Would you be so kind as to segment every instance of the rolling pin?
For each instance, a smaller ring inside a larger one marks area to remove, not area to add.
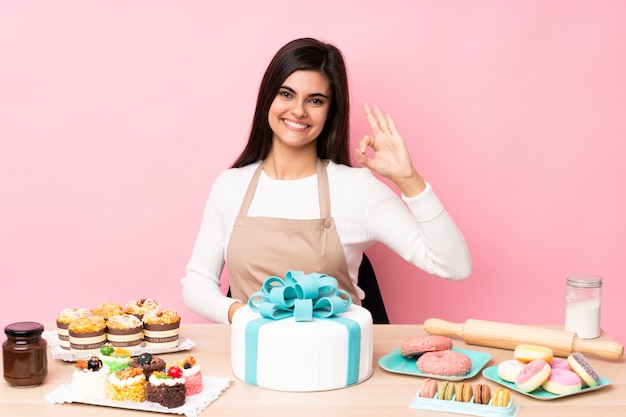
[[[524,344],[538,345],[551,348],[555,356],[565,357],[574,352],[596,355],[608,359],[618,359],[622,357],[624,349],[622,345],[611,340],[581,339],[573,332],[538,327],[469,319],[464,323],[452,323],[441,319],[429,318],[424,323],[424,330],[430,334],[439,335],[455,335],[461,337],[468,344],[514,350],[517,345]]]

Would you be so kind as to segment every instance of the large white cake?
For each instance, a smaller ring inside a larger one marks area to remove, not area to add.
[[[346,312],[327,318],[314,318],[310,321],[295,321],[293,317],[277,320],[263,318],[247,306],[238,309],[233,318],[231,334],[231,358],[233,373],[239,379],[247,383],[265,388],[284,391],[321,391],[347,387],[365,381],[373,372],[373,327],[371,313],[360,306],[352,305]]]

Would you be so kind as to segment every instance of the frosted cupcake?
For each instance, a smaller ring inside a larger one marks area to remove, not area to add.
[[[136,300],[132,300],[127,303],[124,308],[124,313],[135,315],[138,319],[142,320],[144,315],[147,311],[154,310],[158,310],[162,309],[161,304],[156,300],[148,298],[143,298]]]
[[[93,356],[88,359],[79,359],[76,363],[76,368],[73,374],[71,384],[74,400],[95,399],[100,399],[105,398],[108,381],[109,369],[97,356]]]
[[[118,401],[142,402],[146,400],[146,389],[147,381],[141,369],[140,368],[129,368],[111,373],[108,378],[108,384],[106,397],[111,400]]]
[[[185,380],[181,368],[174,366],[167,369],[166,372],[153,372],[148,381],[146,399],[151,402],[155,402],[167,408],[175,408],[184,405],[186,400],[185,391]]]
[[[132,347],[140,345],[143,339],[143,323],[135,316],[130,314],[112,315],[107,321],[107,340],[114,347]]]
[[[130,352],[126,349],[122,348],[114,348],[109,342],[104,345],[100,347],[100,357],[105,365],[107,365],[111,373],[124,369],[130,366],[132,360]]]
[[[175,311],[170,309],[164,310],[151,310],[146,312],[143,318],[143,323],[144,341],[146,346],[152,346],[165,348],[178,347],[180,323],[181,319],[179,314]]]
[[[70,350],[69,331],[68,329],[71,322],[79,318],[94,316],[88,308],[64,308],[56,315],[56,322],[59,344],[64,349]]]
[[[105,344],[106,340],[106,324],[104,318],[97,316],[85,317],[79,318],[71,322],[68,329],[70,348],[71,352],[79,358],[85,358],[98,353],[101,346]]]

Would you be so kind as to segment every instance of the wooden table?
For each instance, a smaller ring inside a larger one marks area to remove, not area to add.
[[[181,334],[197,343],[190,351],[171,353],[163,356],[167,363],[193,354],[202,366],[204,375],[232,378],[231,384],[216,401],[210,404],[201,416],[249,416],[288,417],[315,416],[320,417],[345,416],[460,416],[456,414],[410,409],[409,405],[423,382],[423,378],[386,372],[378,366],[378,359],[399,347],[400,343],[407,337],[426,334],[421,325],[376,325],[374,333],[374,373],[370,379],[353,387],[331,391],[311,393],[286,393],[257,388],[241,382],[232,375],[230,364],[230,326],[213,324],[185,324],[181,330]],[[520,407],[518,416],[582,416],[623,417],[626,413],[626,359],[607,360],[594,356],[586,356],[600,375],[610,380],[612,384],[596,391],[548,401],[537,400],[512,391],[512,399]],[[75,364],[50,358],[48,378],[40,387],[17,389],[0,380],[0,417],[25,416],[41,417],[48,416],[149,416],[148,412],[127,410],[78,404],[47,404],[44,399],[45,395],[61,384],[69,382]],[[496,365],[503,360],[512,358],[512,351],[467,345],[457,338],[453,338],[455,347],[492,353],[493,358],[486,366]],[[479,375],[468,381],[474,383],[489,383],[493,390],[499,385]],[[46,329],[55,330],[50,324]],[[609,338],[604,333],[601,338]]]

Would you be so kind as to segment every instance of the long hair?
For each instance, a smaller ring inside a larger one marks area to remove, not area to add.
[[[311,38],[300,38],[292,41],[283,46],[275,55],[267,68],[260,85],[253,120],[247,145],[232,166],[233,168],[242,167],[266,158],[272,146],[272,132],[268,120],[268,115],[270,107],[284,81],[294,72],[300,70],[312,70],[321,72],[328,78],[331,90],[330,106],[327,120],[323,129],[317,139],[317,153],[319,158],[350,166],[349,139],[349,95],[346,68],[343,56],[340,50],[334,46]]]

